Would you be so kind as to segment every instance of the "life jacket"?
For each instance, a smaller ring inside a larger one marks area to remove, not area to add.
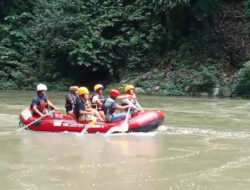
[[[32,109],[35,104],[37,108],[40,112],[42,112],[44,111],[44,109],[48,108],[47,98],[48,97],[44,95],[42,96],[37,95],[32,99],[34,100],[35,98],[35,102],[32,102],[30,108]]]
[[[102,107],[93,102],[93,99],[96,95],[100,101],[101,101],[102,105],[104,104],[105,97],[102,95],[96,93],[96,94],[93,95],[90,99],[92,107],[92,108],[96,109],[100,111],[100,110],[104,110],[102,108],[103,106]]]
[[[40,100],[39,105],[38,104],[37,108],[40,112],[41,109],[41,111],[45,109],[47,106],[47,102],[46,104],[45,100]]]
[[[115,109],[113,108],[109,109],[111,110],[107,109],[110,108],[105,106],[105,105],[108,98],[106,99],[104,99],[102,106],[102,110],[103,110],[105,115],[107,116],[108,115],[112,115],[115,111]]]
[[[105,107],[105,104],[107,99],[104,99],[102,106],[102,111],[103,109],[105,116],[107,113],[107,107]]]
[[[78,120],[80,116],[80,111],[79,104],[83,104],[84,106],[85,111],[86,109],[86,103],[84,99],[78,96],[77,96],[75,101],[74,104],[74,109],[73,110],[75,115]]]
[[[76,99],[77,96],[75,94],[71,93],[67,95],[66,96],[66,105],[65,103],[66,112],[72,111],[73,110]]]

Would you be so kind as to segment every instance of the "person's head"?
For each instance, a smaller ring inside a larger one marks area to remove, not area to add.
[[[126,85],[125,88],[125,93],[132,95],[134,94],[134,86],[132,85]]]
[[[70,86],[69,91],[70,89],[70,92],[75,94],[78,90],[79,87],[77,86]]]
[[[102,95],[103,93],[103,88],[104,88],[102,84],[96,84],[94,87],[94,91],[98,94]]]
[[[37,87],[37,93],[40,95],[45,95],[47,90],[47,86],[43,84],[38,84]]]
[[[118,89],[113,89],[115,88],[111,89],[110,88],[109,94],[111,98],[116,99],[120,94],[120,90]]]
[[[85,87],[81,87],[79,88],[78,89],[77,94],[84,99],[87,100],[89,99],[89,92],[87,88]]]

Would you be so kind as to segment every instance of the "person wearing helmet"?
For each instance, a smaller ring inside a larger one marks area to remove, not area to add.
[[[105,101],[105,97],[103,95],[103,88],[104,88],[102,84],[98,84],[94,86],[94,89],[95,93],[91,98],[91,100],[92,108],[96,109],[100,112],[99,113],[104,120],[105,120],[105,116],[103,110],[102,110],[104,99]]]
[[[98,112],[98,111],[88,107],[87,103],[89,98],[89,92],[87,88],[85,87],[80,87],[77,92],[78,96],[77,95],[76,100],[74,106],[74,113],[78,121],[83,121],[95,119],[93,118],[96,117],[100,120],[103,121],[103,120]]]
[[[118,105],[116,101],[119,99],[120,94],[120,90],[116,89],[110,89],[109,93],[110,97],[111,98],[106,99],[104,103],[104,112],[107,120],[110,121],[115,121],[125,119],[126,115],[126,113],[125,112],[117,113],[114,111],[119,110],[125,110],[132,106],[130,105],[122,106]]]
[[[56,110],[57,108],[56,106],[51,103],[48,99],[46,95],[47,87],[46,85],[42,84],[38,84],[37,87],[37,94],[32,100],[30,107],[33,112],[38,115],[42,117],[44,117],[44,115],[48,113],[47,107],[49,107]]]
[[[134,116],[135,115],[142,110],[142,108],[139,103],[138,104],[137,98],[135,94],[135,89],[133,85],[126,85],[124,90],[125,90],[126,95],[130,95],[130,97],[122,100],[122,105],[131,105],[132,103],[133,107],[131,109],[131,114]]]
[[[92,96],[91,101],[92,105],[96,106],[94,107],[97,108],[99,110],[101,110],[104,99],[105,99],[103,95],[103,88],[104,88],[102,84],[98,84],[94,86],[94,88],[95,94]]]
[[[78,86],[71,86],[69,90],[70,90],[70,92],[67,96],[66,94],[66,105],[65,103],[66,113],[68,114],[73,113],[73,108],[77,95],[76,93],[78,89]]]

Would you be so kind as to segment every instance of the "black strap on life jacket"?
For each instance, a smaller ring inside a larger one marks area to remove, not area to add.
[[[103,102],[102,107],[102,111],[103,109],[105,116],[107,113],[107,107],[105,107],[105,104],[107,99],[104,99]]]

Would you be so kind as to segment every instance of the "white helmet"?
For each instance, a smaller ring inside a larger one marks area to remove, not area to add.
[[[79,87],[77,86],[70,86],[69,90],[72,91],[77,91]]]
[[[38,84],[37,87],[37,91],[44,91],[42,90],[47,91],[47,86],[43,84]]]

